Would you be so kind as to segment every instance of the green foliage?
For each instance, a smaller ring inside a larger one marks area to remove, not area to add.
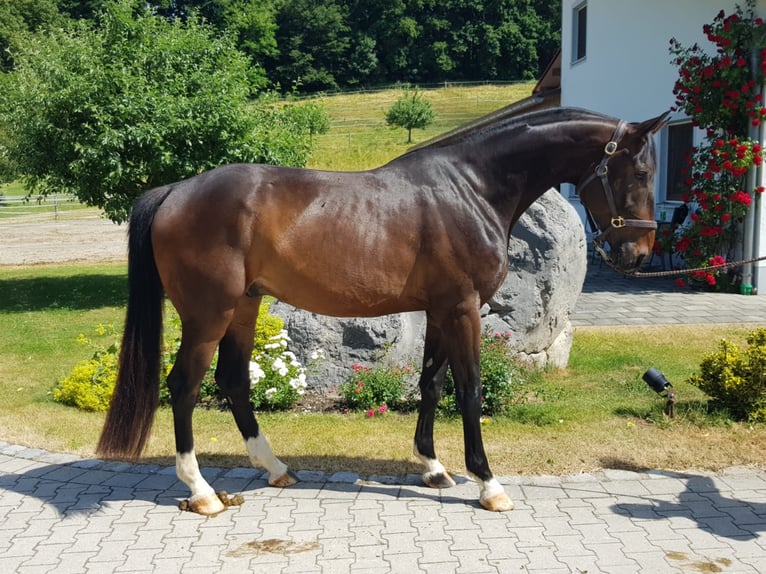
[[[389,409],[395,409],[403,405],[407,379],[411,376],[412,369],[406,366],[400,367],[387,367],[383,366],[365,367],[355,363],[352,367],[352,374],[338,387],[338,393],[348,407],[355,410],[366,410],[368,414],[378,412],[385,412]]]
[[[250,392],[251,401],[256,408],[268,410],[282,410],[291,408],[305,391],[306,383],[306,369],[297,360],[294,354],[287,349],[288,338],[282,320],[267,311],[274,300],[264,300],[261,305],[255,333],[255,345],[249,370],[251,383]],[[85,410],[104,410],[108,408],[115,385],[119,355],[119,342],[116,338],[113,327],[99,325],[96,329],[98,336],[113,339],[107,344],[97,344],[83,334],[78,337],[78,342],[88,345],[95,349],[91,359],[78,362],[71,372],[57,383],[52,398],[57,402]],[[171,400],[167,378],[175,362],[181,341],[181,325],[177,314],[171,313],[166,319],[164,342],[163,366],[160,378],[160,404],[169,405]],[[216,354],[201,383],[199,401],[203,405],[217,407],[222,405],[223,397],[215,380]]]
[[[411,90],[407,87],[403,96],[396,101],[388,110],[385,115],[387,124],[391,126],[400,127],[404,128],[408,130],[408,143],[412,143],[412,129],[416,128],[421,129],[425,128],[433,122],[435,118],[435,113],[430,102],[419,92],[417,88]]]
[[[700,372],[691,376],[688,382],[702,390],[712,398],[712,407],[725,409],[738,420],[742,420],[766,422],[766,328],[759,328],[750,333],[747,339],[748,349],[743,353],[737,345],[724,339],[720,341],[718,351],[706,355],[700,365]]]
[[[30,34],[43,29],[63,24],[65,18],[59,13],[55,0],[0,0],[0,72],[6,72],[13,69],[14,57],[15,52],[25,44]]]
[[[69,374],[58,382],[53,391],[53,400],[62,404],[75,407],[87,411],[107,411],[114,389],[117,371],[118,357],[118,350],[117,345],[114,341],[107,345],[95,343],[83,334],[78,337],[78,343],[89,346],[95,350],[90,359],[78,362]],[[112,326],[97,325],[96,334],[100,337],[113,337],[114,331]]]
[[[309,134],[310,140],[314,135],[327,133],[330,128],[330,117],[325,107],[320,103],[316,101],[309,101],[302,104],[294,105],[289,105],[284,108],[285,115],[297,125],[304,132]]]
[[[139,0],[122,0],[109,3],[97,24],[82,19],[68,29],[33,35],[16,56],[16,70],[4,79],[0,97],[0,134],[6,138],[2,143],[31,190],[42,194],[72,192],[84,203],[100,207],[115,221],[124,221],[135,198],[146,189],[188,177],[227,162],[255,162],[304,166],[309,146],[308,136],[278,109],[263,102],[251,104],[250,61],[236,49],[231,38],[194,17],[170,20],[150,13]]]
[[[519,368],[513,358],[509,343],[510,333],[486,333],[482,336],[481,343],[480,373],[482,384],[482,413],[487,416],[503,414],[514,404],[520,400],[518,396],[519,387],[525,383]],[[444,414],[450,415],[459,414],[460,410],[455,397],[455,386],[451,371],[448,370],[443,396],[439,404],[439,410]]]
[[[401,81],[436,82],[448,80],[536,79],[560,45],[560,0],[502,0],[490,3],[467,0],[404,2],[397,0],[361,0],[354,2],[335,1],[285,0],[277,8],[275,33],[280,50],[276,57],[266,60],[267,73],[274,82],[286,90],[298,79],[308,92]]]

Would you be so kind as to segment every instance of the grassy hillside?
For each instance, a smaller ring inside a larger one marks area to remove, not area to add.
[[[413,144],[407,144],[407,130],[387,126],[385,122],[385,111],[403,94],[403,90],[393,89],[371,93],[344,94],[326,97],[321,100],[331,117],[331,128],[328,133],[317,137],[312,155],[309,161],[309,167],[320,169],[341,170],[361,170],[376,167],[404,153],[410,146],[424,141],[460,125],[529,96],[535,84],[530,82],[507,85],[455,86],[422,90],[425,97],[431,102],[436,113],[435,122],[425,130],[413,130]]]

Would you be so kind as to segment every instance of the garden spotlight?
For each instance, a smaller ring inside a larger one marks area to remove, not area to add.
[[[667,379],[660,371],[655,368],[651,368],[646,371],[642,377],[649,387],[659,394],[667,389],[665,414],[671,417],[674,417],[675,392],[672,388],[672,384]]]

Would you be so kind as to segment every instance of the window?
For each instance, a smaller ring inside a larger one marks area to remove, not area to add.
[[[577,62],[584,59],[586,55],[587,27],[587,4],[583,2],[574,7],[573,14],[573,40],[572,61]]]
[[[688,176],[682,172],[687,164],[687,157],[693,145],[693,127],[691,122],[669,124],[667,134],[667,164],[666,187],[666,201],[682,201],[681,197],[686,188],[684,181]]]

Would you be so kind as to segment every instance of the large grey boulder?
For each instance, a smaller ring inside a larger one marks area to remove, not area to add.
[[[582,288],[587,262],[585,234],[580,219],[572,206],[555,190],[550,190],[531,206],[514,227],[509,247],[509,273],[503,285],[484,308],[483,327],[493,332],[510,332],[512,348],[520,359],[538,366],[566,367],[572,336],[570,316]],[[424,313],[407,313],[376,318],[335,318],[322,316],[296,309],[278,301],[271,309],[272,313],[281,317],[292,341],[290,348],[304,364],[311,363],[310,355],[317,349],[322,349],[326,358],[310,365],[308,381],[310,390],[323,391],[336,388],[349,375],[353,363],[368,365],[381,362],[393,365],[412,364],[419,367],[422,354],[425,329]]]

